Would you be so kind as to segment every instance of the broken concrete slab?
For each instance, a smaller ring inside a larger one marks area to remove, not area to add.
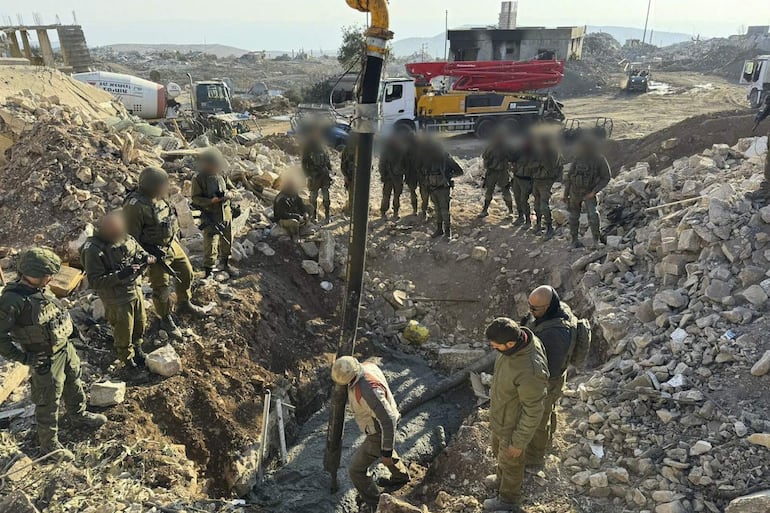
[[[752,494],[739,497],[731,501],[726,508],[725,513],[753,513],[766,512],[770,511],[770,490],[764,490]]]
[[[335,266],[334,262],[335,252],[335,241],[332,233],[327,230],[320,231],[321,239],[319,250],[318,261],[320,266],[325,272],[329,273],[333,272]]]
[[[482,349],[477,349],[454,347],[449,348],[439,348],[437,357],[439,365],[448,369],[458,369],[466,367],[485,355],[486,351]]]

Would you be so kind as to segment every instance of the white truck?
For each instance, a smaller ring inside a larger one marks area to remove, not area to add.
[[[761,55],[753,59],[745,61],[740,79],[740,84],[747,86],[747,98],[750,103],[752,108],[758,108],[764,103],[765,99],[770,92],[770,73],[767,72],[770,68],[770,55]]]

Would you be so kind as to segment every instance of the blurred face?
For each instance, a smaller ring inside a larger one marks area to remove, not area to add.
[[[23,280],[27,282],[30,285],[36,288],[42,288],[48,285],[53,279],[53,275],[47,275],[42,277],[35,277],[23,276]]]
[[[107,240],[115,242],[125,238],[126,232],[125,223],[122,216],[116,213],[117,214],[110,214],[103,219],[100,225],[100,234]]]
[[[156,197],[157,197],[161,198],[169,196],[170,184],[168,180],[164,181],[158,188]]]
[[[515,348],[516,342],[514,341],[509,341],[504,343],[500,343],[492,340],[489,340],[490,347],[495,350],[502,352]]]

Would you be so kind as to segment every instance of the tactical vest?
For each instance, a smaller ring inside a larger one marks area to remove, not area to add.
[[[571,188],[582,191],[591,191],[595,185],[600,172],[601,161],[597,158],[591,159],[577,159],[573,164],[569,175]]]
[[[15,294],[23,299],[21,310],[15,323],[10,330],[12,340],[27,352],[40,353],[51,355],[65,347],[74,330],[72,321],[67,310],[60,306],[58,300],[49,289],[31,290],[26,287],[9,285],[5,292]]]
[[[504,153],[492,149],[488,149],[482,156],[484,165],[488,172],[502,172],[507,171],[509,162]]]
[[[385,393],[386,399],[394,411],[399,411],[392,393],[382,372],[379,368],[372,364],[364,362],[362,365],[364,373],[354,384],[348,387],[348,402],[356,422],[362,432],[368,435],[378,432],[378,423],[373,410],[369,406],[363,397],[360,390],[361,382],[363,380],[367,381],[373,388],[379,388]]]
[[[179,230],[176,213],[174,208],[170,201],[163,199],[155,201],[138,191],[134,191],[126,198],[126,204],[134,206],[137,205],[142,209],[143,217],[143,227],[138,242],[142,245],[148,244],[158,246],[162,248],[168,247],[176,236]]]
[[[551,180],[556,181],[561,179],[562,169],[561,157],[557,155],[549,155],[545,158],[538,159],[533,161],[533,166],[531,172],[531,176],[536,180]]]
[[[208,175],[201,173],[194,177],[201,189],[202,196],[211,199],[218,197],[222,197],[228,190],[226,179],[220,175]],[[230,201],[224,201],[224,202],[209,206],[204,208],[208,214],[213,216],[216,221],[232,221]]]
[[[119,244],[112,244],[97,237],[90,237],[81,248],[81,262],[85,261],[84,256],[86,252],[97,251],[106,274],[116,272],[135,263],[135,258],[140,252],[140,248],[132,237],[127,236],[126,240]],[[139,296],[137,289],[141,274],[137,275],[131,282],[125,280],[119,284],[112,287],[97,289],[98,293],[105,305],[121,304]]]

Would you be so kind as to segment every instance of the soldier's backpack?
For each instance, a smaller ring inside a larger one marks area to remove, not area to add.
[[[582,367],[585,363],[590,352],[592,335],[590,322],[586,319],[576,319],[575,327],[572,327],[572,343],[570,348],[570,352],[567,359],[570,364],[576,367]]]

